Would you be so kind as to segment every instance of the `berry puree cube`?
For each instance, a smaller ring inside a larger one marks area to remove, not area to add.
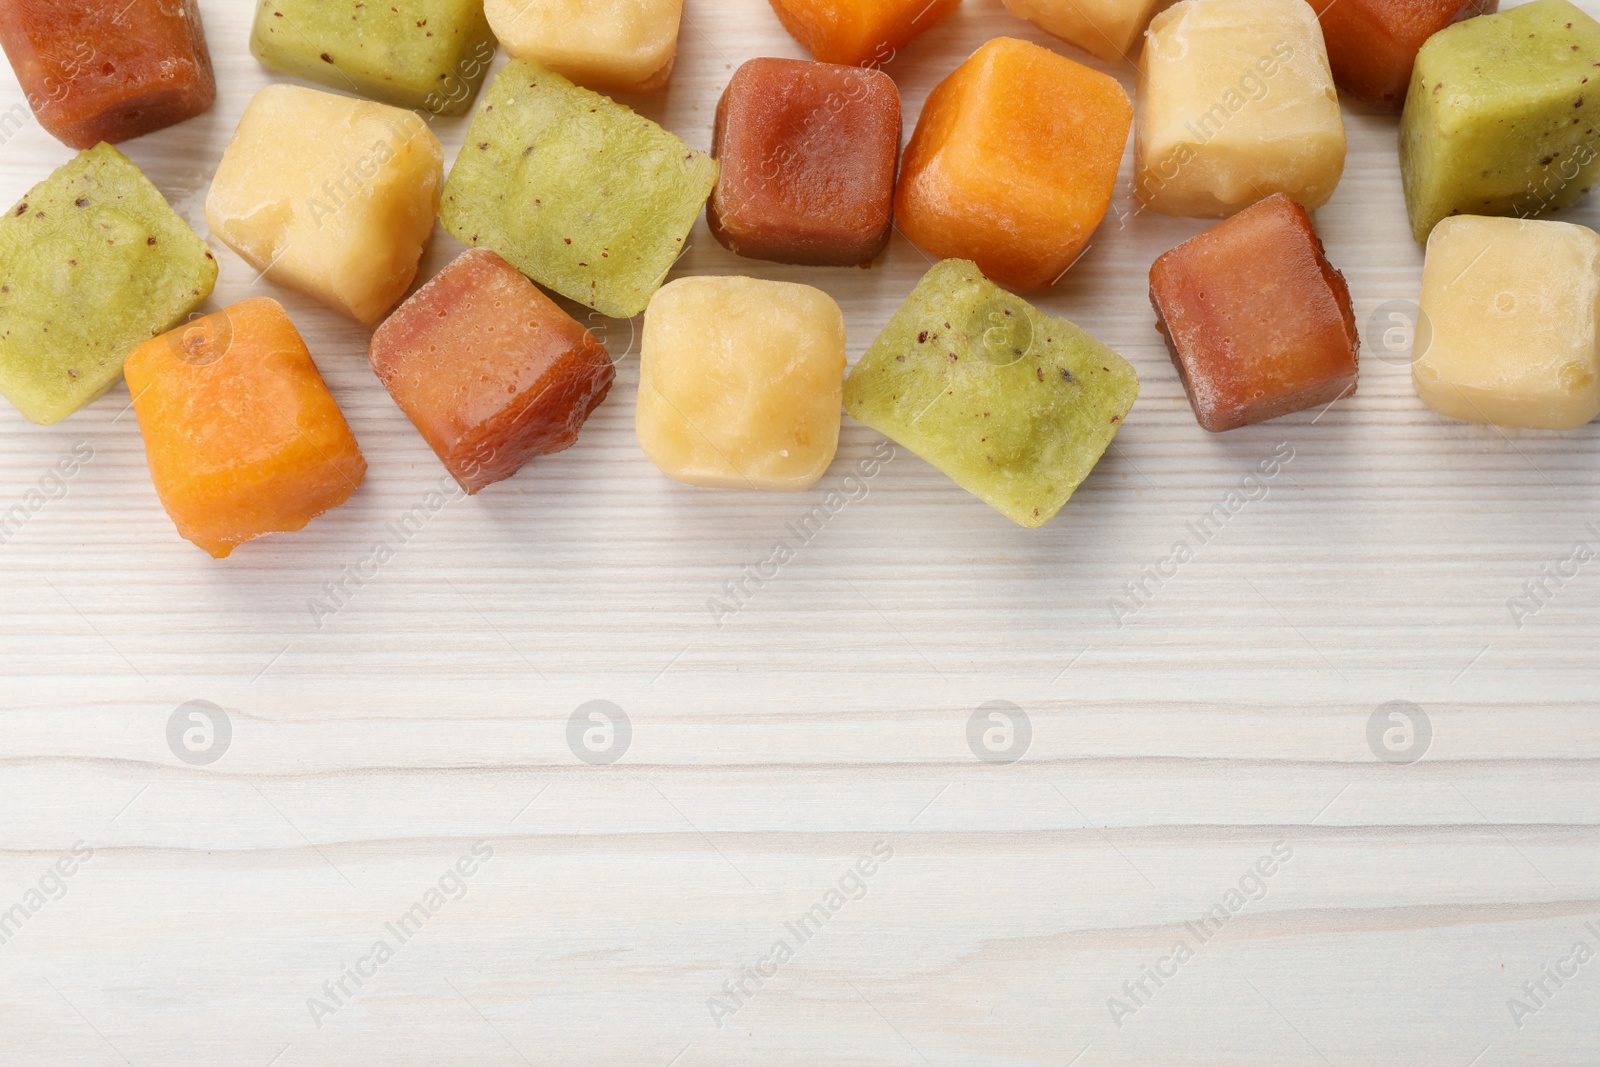
[[[911,450],[1015,523],[1030,528],[1041,526],[1057,513],[1096,466],[1138,397],[1139,382],[1131,365],[1076,325],[1047,315],[988,281],[971,262],[948,260],[931,269],[851,373],[845,388],[845,408],[851,416]]]
[[[1282,192],[1313,211],[1328,201],[1343,175],[1347,137],[1317,15],[1304,0],[1183,0],[1156,17],[1149,28],[1139,74],[1134,190],[1144,204],[1160,214],[1222,218],[1273,194]]]
[[[711,231],[722,244],[742,256],[787,263],[822,266],[867,265],[885,248],[891,234],[895,178],[900,146],[901,115],[899,91],[890,77],[878,71],[831,64],[780,59],[755,59],[738,68],[717,109],[713,151],[722,169],[707,212]]]
[[[32,422],[54,424],[105,393],[122,378],[124,359],[135,347],[173,326],[210,295],[217,277],[217,263],[205,244],[172,209],[145,176],[115,148],[103,143],[63,166],[0,217],[0,391]]]
[[[267,277],[370,325],[379,322],[408,290],[434,228],[443,170],[443,150],[436,136],[415,112],[294,86],[272,85],[259,91],[251,101],[218,168],[206,204],[206,219],[216,236]]]
[[[1334,78],[1340,91],[1376,109],[1397,113],[1402,110],[1417,54],[1429,37],[1457,21],[1497,10],[1499,0],[1315,0]]]
[[[1453,214],[1530,216],[1572,205],[1600,178],[1600,91],[1600,24],[1566,0],[1536,0],[1504,12],[1467,20],[1436,33],[1419,51],[1401,123],[1400,165],[1414,237],[1424,243],[1437,221]]]
[[[848,65],[879,67],[891,61],[902,47],[946,17],[959,6],[960,0],[769,0],[784,28],[819,61]]]
[[[511,56],[534,60],[582,86],[602,92],[649,93],[663,88],[669,81],[676,58],[683,0],[485,0],[485,8],[494,31]]]
[[[70,147],[84,150],[102,142],[118,143],[189,119],[209,109],[216,97],[215,79],[196,0],[0,0],[0,42],[42,127]]]
[[[467,244],[490,248],[541,285],[614,318],[631,318],[643,311],[673,265],[716,182],[719,165],[709,156],[692,150],[676,136],[607,97],[576,86],[530,60],[512,60],[496,76],[471,123],[445,188],[441,217],[445,229]]]
[[[739,277],[696,277],[677,280],[658,291],[645,314],[635,431],[643,451],[660,470],[675,480],[699,486],[794,491],[814,485],[832,462],[837,446],[846,355],[845,321],[837,304],[823,292],[804,285]]]
[[[904,236],[936,257],[971,259],[991,279],[1016,288],[1039,289],[1052,285],[1080,255],[1109,207],[1134,110],[1118,81],[1032,43],[1000,37],[986,44],[931,92],[907,146],[894,207]]]
[[[346,501],[363,480],[367,466],[344,418],[289,317],[277,302],[258,297],[195,321],[145,343],[127,358],[126,373],[157,494],[182,536],[217,558],[225,558],[240,544],[267,533],[298,531],[315,517]]]
[[[263,65],[345,92],[353,92],[400,107],[425,110],[434,114],[465,115],[496,53],[496,43],[479,0],[259,0],[249,47]]]
[[[1151,269],[1151,299],[1171,354],[1200,425],[1210,432],[1222,432],[1335,401],[1356,388],[1358,339],[1348,288],[1341,274],[1329,264],[1305,209],[1280,193],[1263,201],[1162,255]]]
[[[470,494],[514,475],[529,459],[571,447],[588,416],[605,398],[616,373],[601,343],[495,252],[474,248],[461,255],[398,308],[373,336],[369,356],[374,371],[459,484]]]
[[[1142,43],[1142,36],[1153,17],[1175,0],[1003,0],[1006,8],[1012,13],[1106,61],[1132,60]]]
[[[1413,376],[1416,393],[1435,411],[1449,418],[1507,426],[1560,430],[1582,427],[1600,414],[1600,236],[1586,227],[1561,222],[1463,216],[1444,219],[1432,231],[1427,245]]]

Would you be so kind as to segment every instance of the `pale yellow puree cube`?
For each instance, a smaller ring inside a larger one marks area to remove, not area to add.
[[[667,85],[675,62],[683,0],[486,0],[485,9],[492,29],[511,56],[535,60],[584,87],[603,92],[651,93]]]
[[[1600,308],[1600,235],[1585,227],[1563,222],[1463,215],[1441,220],[1428,240],[1412,369],[1416,392],[1433,410],[1449,418],[1507,426],[1560,430],[1581,427],[1600,415],[1600,338],[1596,332]]]
[[[443,176],[443,150],[437,137],[416,112],[306,88],[278,84],[262,89],[249,103],[214,178],[204,212],[213,233],[269,279],[310,296],[369,325],[379,322],[409,289],[434,228]]]
[[[847,334],[841,309],[826,293],[806,285],[738,277],[695,277],[674,281],[656,292],[645,312],[636,429],[643,452],[670,478],[700,486],[796,491],[814,484],[833,461],[840,431]]]
[[[1345,130],[1318,18],[1305,0],[1183,0],[1154,17],[1141,59],[1136,110],[1135,192],[1146,205],[1159,213],[1197,217],[1225,217],[1278,192],[1313,210],[1329,200],[1342,175],[1346,156]]]

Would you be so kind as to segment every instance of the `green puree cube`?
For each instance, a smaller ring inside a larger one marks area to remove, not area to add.
[[[121,378],[124,359],[135,347],[172,328],[212,293],[218,267],[206,245],[181,219],[139,169],[114,147],[101,143],[59,169],[0,217],[0,392],[33,423],[54,424],[104,394]]]
[[[1537,0],[1497,14],[1474,17],[1431,36],[1418,54],[1402,120],[1400,163],[1414,237],[1424,242],[1439,220],[1455,214],[1531,216],[1570,205],[1590,190],[1600,165],[1600,24],[1566,0]]]
[[[496,76],[473,120],[445,187],[440,214],[445,228],[463,242],[492,249],[541,285],[614,318],[630,318],[642,312],[685,246],[687,237],[717,181],[718,165],[710,156],[692,150],[673,134],[605,96],[583,89],[532,61],[513,60]]]
[[[932,268],[854,369],[845,385],[844,406],[854,418],[910,449],[1007,517],[1026,527],[1039,527],[1055,515],[1094,468],[1137,398],[1139,386],[1134,369],[1112,350],[1070,322],[1050,317],[988,281],[971,261],[947,260]]]
[[[341,91],[357,93],[389,104],[444,115],[466,114],[498,48],[480,0],[260,0],[251,41],[251,51],[262,64]]]

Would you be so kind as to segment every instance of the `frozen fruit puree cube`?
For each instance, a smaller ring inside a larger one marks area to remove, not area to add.
[[[1398,113],[1402,110],[1417,53],[1429,37],[1456,21],[1497,10],[1498,0],[1315,0],[1336,85],[1343,92],[1376,109]]]
[[[443,151],[438,139],[415,112],[299,87],[274,84],[258,92],[251,101],[218,168],[206,204],[206,219],[216,235],[267,278],[304,293],[369,325],[380,321],[409,288],[432,232],[440,195]]]
[[[512,60],[497,74],[474,118],[446,185],[441,215],[445,228],[465,243],[490,248],[534,280],[564,296],[616,318],[630,318],[642,312],[685,246],[685,241],[716,182],[718,167],[712,157],[692,150],[676,136],[607,97],[581,88],[529,60]]]
[[[494,31],[511,56],[535,60],[582,86],[605,92],[651,92],[666,86],[675,63],[683,0],[486,0],[485,7]]]
[[[644,453],[670,478],[700,486],[795,491],[816,483],[834,459],[841,422],[840,408],[846,360],[846,333],[842,310],[825,292],[804,285],[739,277],[698,277],[679,279],[658,291],[645,314],[635,430]]]
[[[1142,35],[1155,14],[1171,4],[1174,0],[1004,0],[1005,7],[1012,13],[1106,61],[1131,60],[1140,47]]]
[[[586,419],[605,397],[616,373],[601,343],[495,252],[474,248],[461,255],[397,309],[373,336],[369,356],[374,371],[456,480],[471,494],[513,475],[533,457],[560,451],[574,444]]]
[[[771,6],[786,29],[818,60],[838,64],[879,67],[889,62],[913,38],[931,28],[958,7],[961,0],[770,0]]]
[[[1098,463],[1138,396],[1138,379],[1132,367],[1112,350],[1067,320],[1050,317],[986,280],[973,263],[951,260],[933,267],[853,370],[845,386],[845,408],[852,417],[910,449],[1008,518],[1024,527],[1040,527],[1057,513]]]
[[[218,266],[205,244],[172,209],[145,176],[115,148],[104,144],[82,153],[29,192],[0,219],[0,391],[32,422],[54,424],[105,393],[122,377],[124,358],[138,345],[172,326],[211,295]]]
[[[809,265],[844,266],[867,264],[883,250],[890,238],[901,125],[900,95],[893,81],[882,72],[831,64],[768,58],[751,60],[736,71],[717,110],[713,149],[721,172],[708,209],[708,223],[717,239],[735,253],[754,258]]]
[[[1600,413],[1600,236],[1588,228],[1562,222],[1462,216],[1442,220],[1433,230],[1427,244],[1413,375],[1416,393],[1439,414],[1460,420],[1539,429],[1570,429],[1586,425]]]
[[[1140,64],[1134,189],[1144,204],[1162,214],[1222,218],[1275,193],[1283,193],[1312,210],[1329,200],[1342,175],[1346,154],[1345,130],[1317,15],[1304,0],[1183,0],[1153,19]]]
[[[496,43],[479,0],[259,0],[249,47],[263,65],[342,91],[353,92],[401,107],[425,110],[433,114],[458,115],[467,111],[496,53]]]
[[[86,150],[101,142],[118,143],[183,121],[206,111],[216,99],[215,79],[196,0],[0,0],[0,42],[42,127],[70,147]]]
[[[1440,219],[1453,214],[1528,216],[1571,205],[1588,191],[1600,173],[1600,94],[1590,82],[1600,71],[1600,24],[1566,0],[1536,0],[1504,12],[1468,20],[1434,34],[1419,52],[1401,124],[1400,169],[1414,236],[1421,243]]]
[[[1053,284],[1082,252],[1109,206],[1133,114],[1127,95],[1115,79],[1036,45],[1012,38],[998,38],[986,44],[931,92],[907,147],[894,207],[904,236],[936,257],[972,259],[989,278],[1017,288],[1038,289]]]
[[[1208,431],[1221,432],[1332,402],[1356,388],[1358,340],[1348,288],[1341,274],[1328,263],[1305,208],[1280,194],[1259,203],[1164,254],[1152,266],[1149,289],[1159,324],[1199,422]]]
[[[346,501],[363,480],[367,466],[342,414],[288,315],[276,301],[257,297],[149,340],[128,357],[126,372],[157,495],[182,536],[217,558],[227,557],[239,544],[267,533],[301,530],[311,519]]]

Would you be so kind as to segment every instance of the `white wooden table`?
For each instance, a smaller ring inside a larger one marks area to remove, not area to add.
[[[124,389],[53,429],[0,410],[0,509],[24,495],[77,446],[94,456],[0,551],[0,910],[0,1029],[0,1063],[89,1065],[710,1064],[1592,1065],[1600,1061],[1600,962],[1571,956],[1578,941],[1600,956],[1600,573],[1586,565],[1520,626],[1511,605],[1526,583],[1600,533],[1600,434],[1509,433],[1440,421],[1413,396],[1403,354],[1364,352],[1360,393],[1329,408],[1216,437],[1198,429],[1152,322],[1144,281],[1152,258],[1207,223],[1133,213],[1126,162],[1115,205],[1089,253],[1041,305],[1085,325],[1136,364],[1144,395],[1100,468],[1057,521],[1036,532],[1016,528],[902,450],[721,626],[708,607],[882,440],[847,421],[837,470],[799,497],[695,490],[668,482],[640,455],[630,429],[638,363],[630,357],[577,447],[472,500],[447,504],[320,628],[307,602],[368,556],[390,522],[446,482],[438,463],[368,371],[360,327],[264,282],[223,247],[215,307],[266,292],[289,306],[362,443],[372,472],[355,500],[295,536],[273,537],[217,564],[176,536],[152,492]],[[1390,118],[1350,112],[1347,176],[1316,222],[1365,322],[1386,302],[1416,299],[1422,255],[1407,235]],[[124,146],[198,230],[210,175],[248,98],[271,77],[249,57],[247,0],[203,3],[222,95],[206,117]],[[690,0],[673,86],[640,108],[702,149],[731,69],[755,55],[803,55],[760,0]],[[846,308],[854,360],[929,264],[900,238],[872,271],[799,269],[736,260],[700,224],[678,273],[745,273],[822,285]],[[911,126],[930,87],[978,44],[1000,33],[1051,43],[990,0],[970,0],[893,64]],[[1266,456],[1286,446],[1294,459],[1175,574],[1164,564],[1176,540]],[[0,199],[18,196],[71,155],[28,120],[0,145]],[[205,765],[179,759],[194,700],[221,709]],[[1169,572],[1134,614],[1114,621],[1111,603],[1150,566]],[[591,700],[621,708],[629,726],[588,736],[569,722]],[[634,349],[635,324],[596,321],[618,358]],[[434,271],[460,250],[441,230],[425,268]],[[0,73],[0,114],[23,98],[9,70]],[[1008,719],[970,721],[992,700],[1015,706]],[[466,122],[436,122],[452,156]],[[1563,216],[1596,225],[1600,200]]]

